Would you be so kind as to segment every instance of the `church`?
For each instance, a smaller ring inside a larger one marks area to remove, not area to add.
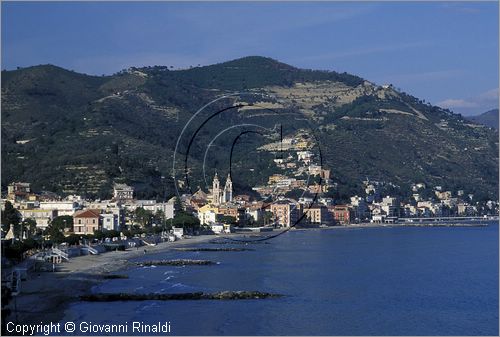
[[[213,181],[212,192],[212,203],[215,205],[219,205],[224,204],[228,202],[233,202],[233,189],[230,174],[228,174],[223,190],[221,190],[220,183],[218,176],[216,171]]]

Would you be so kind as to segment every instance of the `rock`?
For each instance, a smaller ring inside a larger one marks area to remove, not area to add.
[[[174,266],[195,265],[210,265],[215,264],[215,262],[207,260],[196,260],[182,259],[179,259],[175,260],[165,260],[151,261],[137,262],[138,265],[145,266],[149,266],[156,265],[154,266],[169,265]]]
[[[252,251],[255,249],[243,248],[175,248],[175,250],[182,251],[190,251],[194,252],[196,251],[205,252],[216,251],[214,252],[223,251],[237,251],[235,252],[244,251]]]
[[[103,277],[101,278],[106,279],[127,279],[130,277],[127,275],[109,274],[105,274],[101,276]]]
[[[203,299],[210,300],[236,300],[255,299],[278,298],[284,295],[255,291],[221,291],[223,292],[211,293],[196,292],[190,293],[158,294],[159,293],[139,294],[117,293],[90,294],[79,296],[82,301],[98,302],[127,301],[134,301],[157,300],[163,301],[168,300],[199,300]]]

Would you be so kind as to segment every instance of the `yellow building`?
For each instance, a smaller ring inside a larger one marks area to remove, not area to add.
[[[198,209],[198,217],[202,225],[206,224],[215,223],[217,218],[217,214],[219,213],[219,209],[218,207],[211,204],[208,204],[203,206]]]
[[[300,141],[295,144],[295,148],[298,150],[304,150],[309,148],[309,143],[305,141]]]

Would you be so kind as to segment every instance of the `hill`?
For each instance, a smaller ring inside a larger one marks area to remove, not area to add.
[[[338,72],[299,69],[268,58],[253,56],[209,66],[174,71],[162,66],[132,68],[110,76],[88,76],[50,65],[36,66],[2,73],[2,190],[11,181],[32,181],[34,190],[49,190],[61,193],[81,193],[91,196],[108,197],[113,182],[125,182],[136,187],[139,197],[161,197],[175,192],[172,177],[172,158],[179,135],[188,121],[200,107],[223,95],[245,92],[214,103],[207,112],[244,103],[256,106],[228,110],[210,121],[197,135],[198,139],[188,154],[194,172],[201,172],[205,150],[202,145],[210,143],[218,132],[249,121],[262,123],[271,128],[279,123],[288,135],[305,128],[316,131],[323,155],[323,165],[331,169],[333,181],[339,185],[332,195],[342,199],[353,193],[362,193],[361,181],[366,178],[386,182],[405,193],[414,181],[450,189],[461,189],[485,198],[498,198],[498,133],[470,122],[459,115],[428,104],[391,86],[379,86],[354,75]],[[235,185],[244,191],[265,180],[272,171],[272,154],[254,150],[269,141],[261,137],[246,137],[238,146],[235,166],[238,170]],[[227,144],[221,137],[213,145],[223,150],[210,152],[207,167],[223,170],[227,159]],[[204,186],[201,174],[193,173],[193,186]]]
[[[468,116],[467,119],[473,122],[487,126],[498,130],[499,126],[499,110],[497,109],[493,109],[476,116]]]

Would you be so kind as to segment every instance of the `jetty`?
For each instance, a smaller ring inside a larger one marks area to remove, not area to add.
[[[247,251],[252,251],[255,249],[245,248],[175,248],[173,249],[179,251],[198,252],[211,252],[230,251],[236,252]]]
[[[221,291],[223,292],[209,293],[200,292],[186,293],[158,294],[158,293],[139,294],[121,293],[108,293],[84,295],[80,296],[81,301],[98,302],[127,301],[137,301],[156,300],[160,301],[173,300],[236,300],[255,299],[278,298],[284,295],[257,291]]]
[[[180,259],[177,259],[173,260],[163,260],[149,261],[137,262],[138,265],[143,266],[153,266],[151,265],[160,266],[165,265],[174,266],[195,265],[211,265],[216,264],[215,262],[208,260],[200,260]]]

